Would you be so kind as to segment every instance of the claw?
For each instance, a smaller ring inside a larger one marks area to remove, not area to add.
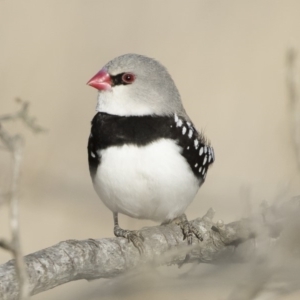
[[[179,225],[181,228],[184,236],[183,240],[187,239],[188,244],[191,245],[192,243],[193,235],[198,239],[203,242],[203,238],[200,232],[194,225],[189,222],[188,221],[185,214],[184,214],[175,220],[175,223]]]
[[[133,244],[138,250],[141,256],[143,254],[145,249],[143,244],[144,238],[141,233],[142,232],[137,231],[133,231],[121,229],[119,226],[115,226],[114,229],[114,233],[116,237],[122,237],[127,239],[129,243],[132,242]]]
[[[188,221],[186,215],[184,214],[179,217],[173,220],[172,222],[175,222],[175,224],[179,225],[183,233],[183,240],[186,240],[187,238],[188,245],[192,245],[193,238],[193,234],[198,240],[203,241],[203,238],[200,232],[193,224]],[[180,269],[184,263],[188,262],[190,258],[190,254],[188,253],[187,253],[184,260],[178,266]]]

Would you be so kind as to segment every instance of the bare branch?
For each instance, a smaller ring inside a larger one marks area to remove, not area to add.
[[[20,244],[19,225],[19,213],[18,208],[19,196],[18,198],[19,191],[19,187],[21,164],[23,153],[23,139],[18,135],[13,136],[3,128],[0,123],[0,140],[6,149],[12,154],[13,162],[13,170],[12,174],[11,187],[7,197],[10,208],[10,218],[11,240],[12,241],[0,240],[0,247],[11,252],[15,259],[14,261],[16,273],[16,281],[19,291],[17,299],[21,300],[25,300],[29,298],[29,286],[25,266]],[[39,132],[44,131],[41,127],[37,125],[34,118],[29,116],[28,112],[29,102],[23,102],[19,99],[16,101],[22,104],[20,111],[14,114],[8,115],[0,116],[0,122],[8,121],[11,120],[20,119],[34,132]]]
[[[24,300],[29,299],[28,281],[26,272],[20,243],[19,224],[19,216],[18,205],[19,199],[18,198],[21,165],[23,149],[23,142],[21,138],[17,138],[19,139],[14,139],[13,164],[13,174],[11,190],[9,202],[10,204],[10,219],[11,237],[12,235],[11,243],[11,247],[15,258],[16,270],[16,274],[17,278],[20,288],[20,292],[17,299]]]
[[[226,224],[220,220],[214,223],[212,219],[214,213],[211,208],[202,218],[198,218],[191,222],[198,229],[204,238],[202,242],[194,238],[192,247],[188,247],[181,230],[176,224],[171,224],[145,228],[141,230],[144,240],[145,253],[140,257],[139,251],[124,238],[89,239],[81,241],[69,240],[26,256],[25,260],[29,282],[29,291],[33,295],[47,290],[71,281],[83,279],[90,280],[101,278],[111,278],[146,265],[165,265],[204,262],[208,263],[229,262],[249,262],[250,258],[254,258],[255,264],[250,267],[254,270],[249,274],[250,279],[238,285],[230,299],[252,299],[256,295],[263,292],[265,288],[272,288],[274,268],[284,270],[283,274],[277,271],[277,282],[290,281],[291,288],[296,288],[293,272],[288,277],[284,276],[297,265],[292,258],[283,269],[282,260],[278,257],[286,257],[282,253],[278,254],[283,249],[282,245],[289,246],[289,240],[295,241],[294,235],[289,232],[299,232],[300,221],[298,221],[300,197],[296,197],[287,202],[279,203],[269,206],[264,202],[262,213],[242,220]],[[14,259],[0,266],[0,299],[13,300],[18,298],[19,291]],[[273,254],[268,247],[256,248],[259,240],[265,244],[272,245],[271,240],[280,240],[281,232],[285,232],[281,245],[277,243]],[[242,243],[249,241],[244,247],[237,247]],[[254,237],[257,243],[250,242]],[[186,253],[190,257],[186,262]]]
[[[183,241],[183,236],[179,226],[172,224],[146,228],[141,230],[144,239],[145,253],[141,256],[136,248],[124,238],[109,238],[96,240],[92,239],[80,241],[74,240],[65,241],[48,248],[26,256],[25,260],[30,283],[29,292],[33,295],[47,290],[68,282],[82,279],[91,280],[99,278],[111,278],[142,265],[151,263],[155,265],[170,264],[180,265],[185,262],[187,251],[189,255],[189,262],[215,262],[223,260],[244,261],[246,257],[254,253],[254,248],[246,254],[238,255],[236,249],[237,245],[254,237],[263,231],[268,232],[270,227],[264,222],[264,218],[260,215],[225,225],[221,220],[213,224],[212,220],[214,212],[210,209],[203,218],[194,219],[193,224],[202,234],[204,241],[200,242],[194,238],[192,247],[187,247],[186,241]],[[18,294],[18,288],[13,260],[0,266],[0,299],[16,299]],[[267,214],[271,215],[275,212],[269,209]]]
[[[298,59],[298,52],[293,48],[288,50],[286,59],[287,63],[287,86],[289,98],[291,113],[292,117],[291,117],[293,140],[293,144],[295,149],[298,167],[300,171],[300,113],[299,82],[300,80],[298,66],[299,68]]]
[[[23,141],[20,136],[16,136],[12,137],[2,128],[0,128],[0,138],[12,154],[13,158],[13,174],[9,196],[10,214],[11,242],[1,240],[0,245],[3,248],[11,252],[15,258],[16,270],[16,278],[18,283],[20,287],[20,292],[17,299],[27,300],[29,296],[27,277],[20,243],[19,228],[18,197],[21,165],[23,149]]]
[[[36,123],[36,118],[29,115],[29,107],[30,103],[19,98],[16,98],[16,102],[21,104],[21,109],[17,112],[12,114],[8,114],[0,116],[0,122],[20,120],[30,129],[35,133],[45,132],[47,130],[42,127]]]

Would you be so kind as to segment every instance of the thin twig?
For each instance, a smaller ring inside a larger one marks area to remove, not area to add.
[[[36,124],[35,118],[31,117],[28,112],[29,103],[25,102],[20,99],[15,99],[21,104],[21,108],[17,113],[4,115],[0,116],[0,140],[5,148],[12,154],[13,162],[13,170],[10,190],[8,194],[8,200],[10,211],[10,219],[11,241],[3,240],[5,239],[0,240],[0,247],[12,253],[14,259],[16,282],[19,291],[17,297],[18,300],[25,300],[29,299],[29,284],[21,248],[19,228],[19,193],[20,179],[21,165],[23,153],[23,140],[20,135],[13,136],[1,126],[1,122],[10,121],[18,119],[22,120],[32,131],[37,133],[43,131],[43,128]]]
[[[10,251],[15,259],[16,269],[16,276],[20,291],[18,298],[20,300],[25,300],[29,298],[28,281],[22,253],[21,248],[20,242],[19,227],[19,221],[18,204],[19,200],[18,195],[19,190],[20,174],[22,157],[23,149],[23,139],[19,136],[10,136],[8,132],[1,127],[0,128],[0,138],[7,149],[11,152],[13,159],[13,171],[11,185],[10,189],[8,202],[10,207],[10,221],[11,237],[11,241],[1,240],[0,245],[3,249]]]
[[[15,113],[3,115],[0,116],[0,123],[2,122],[20,120],[31,130],[35,133],[39,133],[47,131],[46,129],[37,124],[36,119],[36,118],[29,115],[29,109],[30,103],[19,98],[16,98],[16,102],[20,104],[21,106],[20,110]]]
[[[14,139],[13,164],[13,175],[11,188],[10,199],[9,201],[10,205],[10,221],[11,235],[12,237],[11,242],[11,246],[15,259],[16,269],[16,273],[17,279],[19,283],[19,290],[20,290],[18,298],[20,300],[25,300],[29,298],[29,289],[27,276],[22,253],[21,249],[19,227],[19,215],[18,206],[19,200],[19,188],[21,165],[23,149],[23,140],[19,137]]]
[[[292,119],[291,117],[292,127],[293,143],[295,150],[298,168],[300,171],[300,110],[299,87],[299,80],[298,61],[298,52],[293,48],[288,50],[286,59],[287,63],[287,86],[288,92],[291,111]]]

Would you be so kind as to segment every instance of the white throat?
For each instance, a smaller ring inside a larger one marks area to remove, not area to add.
[[[147,115],[156,114],[160,112],[155,109],[155,106],[153,107],[146,102],[142,101],[136,101],[124,90],[124,86],[119,86],[116,88],[115,86],[113,90],[103,91],[99,92],[98,96],[97,101],[96,111],[103,112],[114,115],[126,116],[139,115]]]

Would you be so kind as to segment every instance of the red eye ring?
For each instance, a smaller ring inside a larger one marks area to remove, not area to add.
[[[123,83],[129,84],[133,83],[135,79],[135,75],[132,73],[125,73],[122,75],[122,79]]]

